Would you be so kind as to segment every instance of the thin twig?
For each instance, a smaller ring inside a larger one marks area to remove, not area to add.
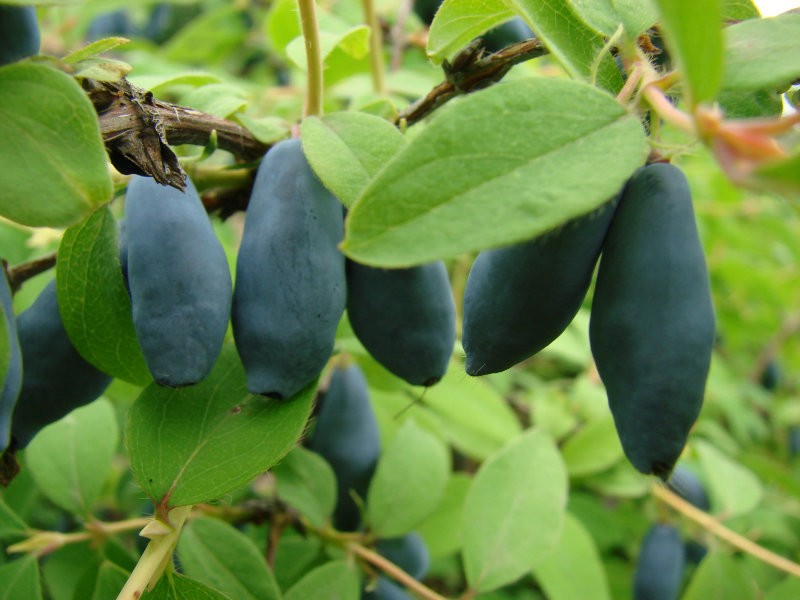
[[[726,527],[709,514],[697,508],[679,496],[660,484],[656,484],[651,489],[651,493],[658,499],[697,523],[705,530],[734,547],[778,569],[800,578],[800,565],[781,556],[757,544]]]
[[[18,290],[24,282],[54,267],[56,263],[56,251],[45,256],[11,267],[7,269],[7,275],[8,281],[12,294]]]
[[[366,561],[379,568],[385,573],[421,597],[427,600],[447,600],[446,597],[442,596],[415,579],[410,575],[396,565],[379,554],[357,543],[353,543],[346,546],[350,551]]]

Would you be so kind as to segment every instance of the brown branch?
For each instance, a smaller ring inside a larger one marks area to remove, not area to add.
[[[514,65],[544,55],[547,51],[539,40],[531,39],[511,45],[496,53],[486,55],[479,38],[459,53],[451,64],[445,61],[443,67],[446,74],[446,80],[432,89],[427,95],[401,112],[395,120],[396,124],[404,122],[409,125],[419,121],[456,96],[485,88],[501,80]]]
[[[29,279],[54,267],[56,263],[56,252],[47,255],[6,269],[7,278],[12,294],[18,291],[22,284]]]

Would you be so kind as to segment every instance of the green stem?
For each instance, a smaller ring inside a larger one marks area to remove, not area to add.
[[[303,35],[305,42],[307,65],[307,86],[304,116],[322,116],[323,81],[323,70],[319,32],[316,14],[316,7],[315,0],[298,0]]]
[[[373,0],[362,0],[365,20],[371,31],[370,38],[370,48],[371,70],[374,91],[380,95],[386,95],[386,89],[384,71],[383,48],[382,30],[375,11]]]
[[[161,523],[164,533],[158,535],[154,534],[118,596],[116,600],[138,600],[147,588],[156,581],[163,571],[167,561],[174,549],[183,526],[191,510],[192,506],[182,506],[169,511],[169,523]]]

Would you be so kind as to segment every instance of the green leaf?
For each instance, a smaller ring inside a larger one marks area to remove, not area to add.
[[[444,557],[459,551],[462,546],[463,513],[465,500],[472,482],[472,477],[465,473],[453,473],[450,478],[445,489],[441,502],[434,512],[427,517],[416,529],[423,538],[432,558]]]
[[[280,462],[272,470],[277,482],[277,493],[281,499],[308,519],[316,527],[323,528],[328,523],[335,508],[337,488],[336,478],[331,467],[321,456],[302,447],[296,447]]]
[[[756,169],[753,178],[756,183],[764,188],[795,195],[800,194],[800,151],[786,158],[778,161],[772,161],[764,164]]]
[[[451,368],[440,382],[426,391],[421,401],[434,412],[442,417],[442,426],[446,433],[448,442],[468,456],[483,460],[503,447],[508,440],[517,436],[522,431],[518,419],[501,394],[482,379],[466,379],[463,373]],[[458,398],[459,402],[454,402],[452,398]]]
[[[274,569],[275,576],[281,589],[288,589],[297,582],[307,573],[327,560],[323,552],[321,543],[318,538],[308,538],[295,535],[283,535],[276,551]]]
[[[512,17],[515,13],[501,0],[444,0],[439,7],[430,27],[427,45],[427,53],[430,60],[436,65],[453,56],[470,42],[474,38]]]
[[[39,571],[36,558],[30,554],[0,566],[0,600],[41,600],[42,594]]]
[[[163,388],[153,384],[146,388],[132,406],[128,417],[127,442],[132,468],[139,485],[158,504],[166,504],[170,507],[192,504],[215,499],[248,482],[273,465],[291,449],[302,432],[310,413],[317,382],[310,384],[293,399],[281,402],[250,394],[247,390],[243,369],[234,348],[226,346],[212,373],[197,385],[180,389]]]
[[[98,552],[90,547],[90,543],[87,541],[63,546],[48,556],[42,567],[44,586],[54,600],[72,600],[85,597],[93,592],[93,588],[89,588],[86,595],[81,595],[87,581],[95,582],[101,562]]]
[[[571,477],[577,477],[594,474],[605,470],[611,467],[622,459],[624,455],[614,424],[613,417],[609,414],[588,424],[569,439],[562,447],[562,456],[566,464],[567,470]]]
[[[746,575],[742,564],[720,549],[708,554],[701,562],[680,600],[754,600],[758,597],[752,581]]]
[[[177,573],[173,573],[160,579],[153,590],[146,592],[141,596],[141,600],[239,600],[206,586],[198,581]]]
[[[91,58],[130,42],[127,38],[121,37],[108,37],[90,43],[85,46],[66,55],[62,59],[65,63],[74,64],[89,58]]]
[[[505,0],[528,24],[554,57],[571,77],[589,82],[593,75],[592,70],[598,54],[605,45],[604,37],[591,29],[575,14],[569,0]],[[612,56],[609,52],[602,59],[598,67],[597,81],[602,87],[616,93],[622,86],[622,77]]]
[[[102,57],[94,57],[82,60],[74,65],[75,69],[74,77],[79,78],[88,78],[110,82],[118,81],[127,75],[133,68],[130,64],[114,59]]]
[[[320,117],[310,117],[303,120],[301,134],[304,153],[315,173],[327,188],[347,207],[351,206],[370,181],[405,144],[405,139],[395,127],[384,119],[361,112],[337,112]]]
[[[656,0],[661,12],[665,37],[671,56],[676,59],[686,83],[692,104],[713,101],[722,81],[723,63],[722,15],[721,0]]]
[[[762,485],[756,476],[749,470],[728,457],[715,447],[699,439],[694,445],[700,460],[709,490],[714,512],[723,514],[727,517],[748,513],[756,507],[761,501],[764,493]]]
[[[189,521],[182,530],[177,547],[179,560],[185,574],[238,600],[279,600],[281,595],[274,577],[259,549],[248,537],[230,525],[217,519],[201,517]]]
[[[129,576],[128,572],[115,564],[106,560],[101,565],[98,573],[93,595],[91,600],[108,600],[117,596],[124,586]]]
[[[339,33],[333,33],[326,31],[320,31],[320,38],[321,56],[324,63],[333,56],[336,50],[342,50],[345,54],[354,58],[362,58],[369,52],[369,28],[363,24]],[[286,49],[287,55],[299,69],[305,71],[307,67],[305,51],[306,46],[303,36],[298,36],[287,45]]]
[[[119,259],[117,224],[107,207],[96,211],[85,221],[70,228],[64,233],[57,256],[57,290],[59,309],[65,328],[74,346],[86,360],[102,371],[135,384],[144,385],[152,380],[137,340],[132,321],[130,298],[125,285]]]
[[[412,420],[407,420],[381,455],[367,494],[367,517],[373,533],[379,537],[397,537],[411,531],[437,507],[443,495],[450,472],[450,459],[446,448],[436,437],[416,425]]]
[[[235,117],[244,127],[250,131],[257,140],[265,144],[273,144],[282,139],[289,137],[291,133],[291,127],[287,121],[281,118],[268,116],[267,117],[257,118],[241,113],[237,113]]]
[[[771,89],[777,91],[783,91],[794,81],[800,78],[800,66],[794,58],[800,54],[800,14],[787,14],[771,18],[747,20],[725,29],[725,63],[723,87],[727,89]]]
[[[182,97],[182,104],[221,118],[227,118],[231,115],[244,109],[247,105],[246,96],[243,90],[237,86],[223,83],[213,83],[196,88]]]
[[[285,600],[307,600],[311,598],[315,600],[357,600],[360,596],[360,589],[358,576],[353,567],[342,561],[334,561],[323,565],[311,571],[292,587],[288,591],[285,596]]]
[[[622,23],[623,23],[627,34],[632,39],[644,32],[657,22],[659,17],[658,10],[653,1],[654,0],[611,0],[614,6]]]
[[[24,520],[20,517],[9,507],[0,495],[0,540],[13,539],[17,538],[23,535],[25,531],[28,527]]]
[[[597,32],[606,36],[610,36],[614,34],[620,23],[620,20],[612,0],[569,0],[569,3],[576,14],[592,29]]]
[[[401,150],[371,182],[349,213],[343,250],[352,258],[366,264],[389,267],[408,266],[532,238],[601,205],[617,193],[633,171],[644,162],[649,150],[640,123],[609,95],[586,84],[553,78],[511,80],[472,94],[437,111],[429,125]]]
[[[23,62],[0,67],[0,96],[3,100],[0,109],[0,164],[15,166],[0,171],[0,215],[22,224],[32,226],[66,227],[81,220],[98,206],[110,200],[112,195],[112,183],[106,164],[107,156],[98,125],[96,112],[87,96],[70,75],[42,65]]]
[[[770,588],[764,597],[764,600],[795,600],[800,597],[800,579],[793,576],[787,576],[782,582]]]
[[[609,586],[601,557],[591,535],[577,518],[567,512],[561,537],[552,552],[534,563],[533,575],[549,600],[570,600],[578,598],[591,598],[595,600],[611,600]]]
[[[514,581],[530,570],[533,564],[555,548],[560,538],[564,518],[568,487],[566,470],[559,453],[552,439],[538,430],[531,430],[512,441],[480,467],[468,494],[464,511],[464,562],[467,580],[471,588],[479,592],[491,591]]]
[[[751,0],[722,0],[722,17],[724,21],[738,21],[750,19],[758,19],[761,15],[758,9]]]
[[[89,515],[92,507],[109,475],[119,441],[119,434],[116,415],[109,401],[102,398],[73,411],[60,420],[46,427],[31,441],[26,451],[26,462],[34,479],[47,498],[60,507],[76,515]]]

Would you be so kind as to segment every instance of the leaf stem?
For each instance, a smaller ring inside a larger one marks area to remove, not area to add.
[[[697,508],[660,484],[656,484],[651,489],[651,493],[658,499],[697,523],[704,529],[718,538],[723,540],[732,546],[778,569],[800,578],[800,565],[765,548],[726,527],[709,514]]]
[[[125,585],[118,595],[116,600],[138,600],[147,588],[154,584],[163,571],[174,549],[183,526],[192,508],[191,506],[183,506],[172,509],[168,516],[169,523],[162,523],[166,528],[166,532],[162,535],[154,535],[130,575]]]
[[[347,549],[366,561],[380,568],[381,570],[425,600],[447,600],[447,599],[415,579],[399,567],[376,552],[356,543],[347,544]]]
[[[316,0],[298,0],[303,35],[305,43],[307,66],[307,86],[304,116],[322,116],[323,81],[323,74],[320,37],[316,15]]]
[[[375,10],[373,0],[362,0],[365,20],[370,29],[370,50],[371,72],[374,91],[380,95],[386,95],[386,89],[384,71],[383,44],[382,33],[381,27]]]

